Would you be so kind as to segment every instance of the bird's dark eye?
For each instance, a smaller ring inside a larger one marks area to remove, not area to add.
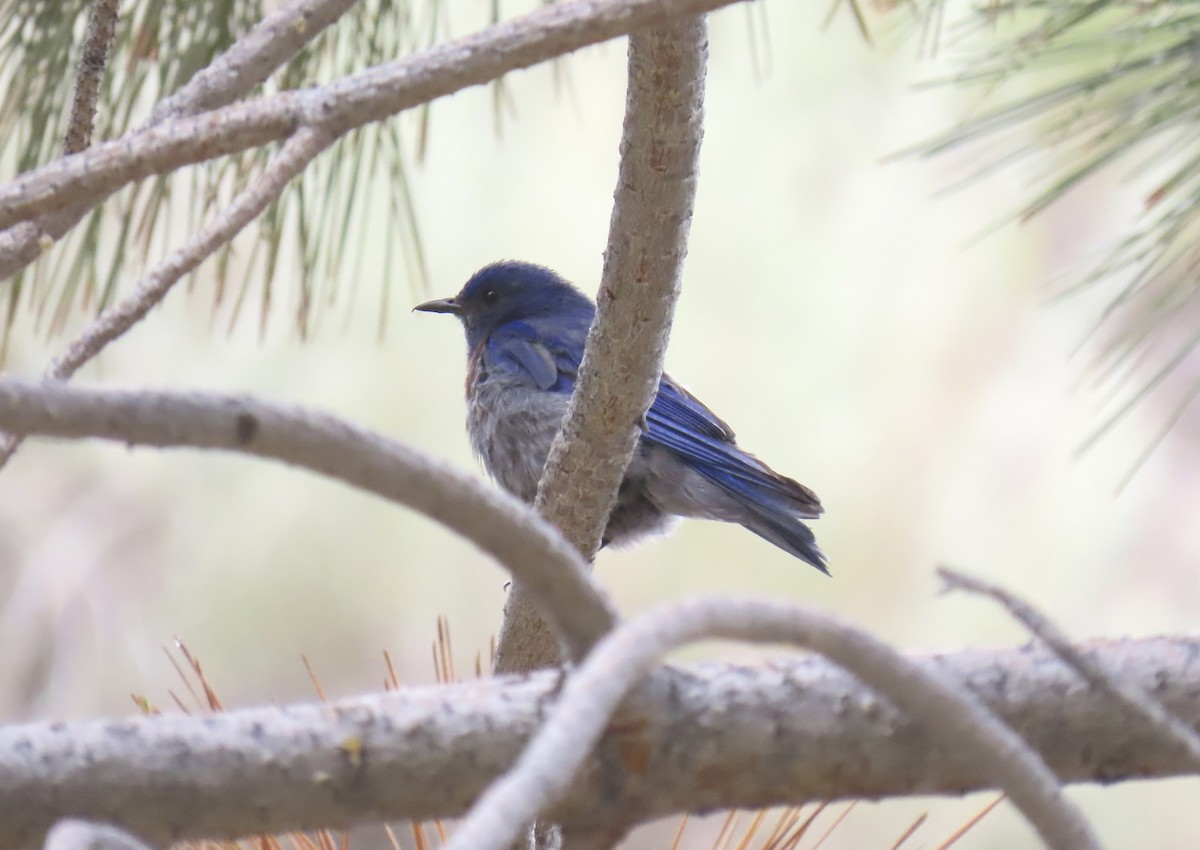
[[[483,301],[486,306],[493,306],[499,301],[499,295],[497,291],[493,289],[486,291],[483,296]]]

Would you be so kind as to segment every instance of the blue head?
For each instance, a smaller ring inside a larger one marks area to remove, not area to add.
[[[565,327],[581,326],[585,333],[594,315],[594,306],[589,298],[552,270],[542,266],[518,261],[502,261],[484,267],[473,275],[458,294],[450,298],[427,302],[414,307],[416,311],[454,314],[464,325],[469,349],[473,348],[499,327],[512,322],[524,322],[534,325],[562,322]]]

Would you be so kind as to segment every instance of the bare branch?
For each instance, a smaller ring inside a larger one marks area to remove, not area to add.
[[[434,99],[583,47],[684,16],[698,14],[735,2],[731,0],[576,0],[544,6],[531,14],[486,28],[481,32],[358,73],[329,84],[245,101],[197,116],[165,122],[38,168],[0,188],[0,227],[79,203],[94,204],[130,182],[282,139],[302,123],[322,124],[338,135]]]
[[[997,602],[1091,685],[1121,704],[1124,710],[1159,728],[1162,735],[1191,759],[1194,766],[1200,769],[1200,738],[1193,728],[1166,710],[1162,704],[1139,689],[1131,686],[1072,644],[1067,636],[1030,604],[999,586],[947,568],[940,568],[938,574],[948,591],[959,590],[987,597]]]
[[[0,726],[0,850],[35,846],[53,824],[67,815],[116,823],[150,842],[349,825],[370,820],[451,818],[461,815],[484,789],[514,763],[558,696],[561,676],[555,670],[522,676],[410,689],[331,703],[245,709],[212,716],[164,716]],[[953,794],[994,787],[994,779],[928,723],[902,712],[851,676],[816,656],[758,666],[707,664],[657,670],[623,702],[596,751],[563,800],[546,815],[577,830],[613,828],[615,809],[627,823],[691,811],[797,804],[820,798]],[[1188,760],[1153,728],[1116,712],[1110,698],[1087,686],[1046,648],[962,652],[915,659],[920,669],[970,691],[1031,744],[1064,781],[1100,781],[1181,775],[1193,770]],[[1200,638],[1093,643],[1093,648],[1120,677],[1154,693],[1187,722],[1200,722]]]
[[[42,377],[53,380],[66,380],[110,343],[128,331],[162,300],[179,280],[239,233],[279,196],[285,186],[333,141],[332,136],[316,128],[306,127],[287,140],[280,152],[251,184],[237,196],[225,210],[142,281],[128,298],[104,311],[61,353],[52,360]],[[21,438],[8,434],[0,438],[0,470],[22,444]]]
[[[581,558],[556,530],[521,501],[383,436],[315,411],[269,404],[247,397],[177,393],[80,390],[55,382],[30,382],[0,377],[0,428],[19,434],[74,438],[97,437],[131,445],[217,449],[269,458],[317,472],[412,508],[451,528],[499,560],[526,585],[568,649],[589,645],[610,628],[615,617],[603,592],[593,580]]]
[[[79,820],[69,819],[58,822],[47,835],[43,850],[150,850],[149,846],[127,832],[107,824]]]
[[[550,454],[538,493],[538,507],[587,558],[596,553],[620,483],[640,435],[639,423],[657,392],[680,283],[694,203],[697,167],[701,142],[707,29],[703,18],[692,18],[669,27],[631,35],[629,42],[629,80],[620,167],[605,262],[597,299],[597,316],[589,334],[572,403]]]
[[[177,92],[160,103],[143,129],[160,123],[168,118],[178,118],[232,102],[260,83],[342,15],[355,0],[294,0],[263,18],[260,23]],[[38,258],[43,251],[63,236],[83,218],[93,205],[83,203],[40,217],[34,221],[24,221],[0,232],[0,281],[7,279]]]
[[[590,331],[570,407],[552,447],[539,485],[536,506],[590,560],[596,553],[620,483],[640,436],[639,425],[657,390],[680,283],[694,203],[696,173],[702,136],[704,84],[707,53],[707,28],[702,16],[633,35],[629,39],[627,96],[619,173],[595,320]],[[497,672],[534,669],[556,663],[555,643],[516,583],[507,602],[497,653]]]
[[[69,155],[82,151],[90,145],[99,94],[99,86],[111,47],[118,17],[119,0],[93,0],[89,17],[88,32],[80,62],[72,110],[64,143],[64,154]],[[43,216],[34,221],[23,221],[0,232],[0,281],[7,279],[36,259],[85,215],[90,206],[81,206]]]
[[[90,145],[99,94],[100,83],[115,34],[120,0],[93,0],[90,7],[87,33],[78,68],[72,109],[64,142],[64,153],[69,155],[83,150]]]
[[[719,598],[698,598],[661,607],[621,627],[603,639],[567,682],[562,696],[512,771],[489,788],[451,838],[446,850],[505,850],[523,827],[566,793],[575,775],[599,739],[619,702],[652,668],[661,655],[684,644],[712,637],[765,642],[784,642],[816,650],[922,722],[945,745],[959,748],[960,756],[979,765],[1034,826],[1048,846],[1060,850],[1096,850],[1101,845],[1080,810],[1062,795],[1058,780],[1025,742],[965,689],[911,661],[865,631],[821,613],[768,600]]]
[[[159,103],[152,112],[146,126],[152,126],[176,118],[193,115],[227,105],[267,79],[328,27],[338,20],[358,0],[294,0],[272,12],[210,65],[200,71],[181,89]]]

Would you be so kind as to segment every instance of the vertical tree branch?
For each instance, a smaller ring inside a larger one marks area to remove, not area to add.
[[[639,423],[657,391],[675,303],[678,295],[694,202],[696,173],[702,134],[704,84],[707,54],[707,28],[703,16],[629,36],[628,56],[629,75],[619,174],[597,306],[572,403],[551,451],[538,491],[536,506],[589,561],[597,551],[619,485],[640,436]],[[511,672],[553,665],[557,660],[555,643],[518,583],[514,583],[507,604],[497,652],[497,672]]]
[[[78,67],[72,109],[64,141],[64,154],[69,155],[87,148],[91,142],[101,81],[109,53],[114,39],[119,9],[119,0],[93,0],[90,8],[87,33]]]

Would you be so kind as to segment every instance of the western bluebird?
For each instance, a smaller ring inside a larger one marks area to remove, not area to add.
[[[467,425],[472,445],[493,478],[515,496],[532,504],[550,447],[566,413],[595,309],[589,298],[549,268],[507,260],[478,270],[455,297],[420,304],[415,310],[456,315],[464,326],[468,348]],[[815,493],[793,480],[778,474],[736,445],[733,430],[694,397],[664,373],[605,531],[603,543],[622,544],[665,527],[673,516],[711,519],[737,523],[825,573],[825,559],[810,529],[800,520],[817,518],[823,510]]]

